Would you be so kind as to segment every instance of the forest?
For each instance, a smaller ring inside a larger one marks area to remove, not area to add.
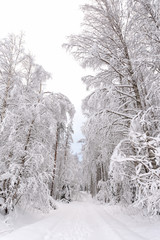
[[[73,105],[67,97],[60,93],[45,92],[45,83],[51,77],[49,73],[44,70],[42,66],[38,65],[31,54],[25,52],[24,45],[24,38],[22,34],[18,35],[11,34],[7,38],[1,39],[0,44],[0,122],[0,206],[2,214],[7,214],[14,209],[16,205],[26,206],[29,208],[35,208],[46,212],[55,207],[54,199],[60,198],[62,187],[68,184],[76,186],[76,182],[79,175],[78,170],[79,163],[77,157],[71,153],[70,148],[72,140],[72,122],[75,110]],[[72,171],[75,167],[76,163],[76,171]]]
[[[149,214],[154,215],[159,214],[160,208],[160,4],[159,0],[128,0],[124,1],[118,0],[95,0],[82,6],[84,17],[81,34],[75,35],[71,35],[64,47],[72,54],[82,67],[92,69],[95,74],[89,75],[82,78],[83,81],[90,93],[83,101],[82,108],[84,114],[87,120],[82,128],[84,136],[82,149],[83,159],[83,185],[86,191],[91,192],[92,196],[96,196],[100,201],[115,204],[120,203],[126,205],[133,205],[141,209],[145,208]]]
[[[75,109],[68,97],[60,93],[46,91],[47,80],[52,78],[50,73],[46,72],[44,68],[36,63],[34,57],[25,50],[24,34],[17,35],[11,34],[0,40],[0,211],[3,215],[8,214],[18,206],[36,209],[46,212],[56,208],[56,200],[60,200],[64,195],[67,200],[74,198],[81,191],[85,191],[102,203],[119,204],[144,209],[151,215],[160,215],[160,209],[160,4],[159,0],[92,0],[81,7],[84,17],[80,33],[69,36],[67,42],[63,44],[64,49],[70,52],[83,68],[90,68],[93,74],[81,78],[89,93],[82,103],[82,110],[86,120],[82,127],[84,138],[80,140],[82,144],[82,161],[79,161],[78,156],[73,154],[71,146],[72,142],[73,124]]]

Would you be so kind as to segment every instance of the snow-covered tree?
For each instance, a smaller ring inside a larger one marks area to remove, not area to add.
[[[53,180],[56,174],[57,162],[62,160],[59,156],[63,150],[59,148],[64,144],[64,131],[60,131],[59,141],[57,137],[58,126],[62,126],[66,129],[68,122],[68,118],[73,119],[74,112],[74,108],[67,97],[62,94],[52,93],[44,91],[44,83],[50,78],[50,74],[45,71],[42,66],[36,64],[34,58],[29,54],[25,53],[22,36],[11,35],[0,42],[0,67],[1,77],[0,86],[1,92],[0,103],[1,118],[0,131],[0,197],[2,201],[1,208],[7,213],[11,211],[18,204],[35,207],[44,211],[54,207],[53,198],[51,194]],[[57,153],[57,159],[54,158]]]
[[[128,21],[125,21],[127,15],[122,9],[126,7],[119,0],[113,1],[99,0],[83,6],[82,9],[84,13],[83,32],[79,35],[72,35],[69,39],[69,43],[65,45],[80,63],[84,67],[90,67],[98,72],[95,76],[87,76],[82,79],[88,89],[93,89],[93,91],[84,101],[83,106],[83,110],[88,119],[83,131],[85,136],[86,136],[84,156],[90,163],[91,168],[94,173],[90,175],[90,185],[94,185],[94,195],[97,191],[97,184],[99,180],[108,178],[108,168],[111,155],[115,146],[124,136],[127,132],[129,126],[129,122],[138,111],[138,110],[143,108],[143,102],[141,98],[138,83],[139,81],[134,64],[130,56],[130,50],[128,46],[131,40],[127,38],[128,26]],[[103,175],[101,173],[103,168]]]
[[[56,135],[56,139],[54,147],[54,158],[53,163],[54,161],[53,170],[53,174],[51,186],[51,196],[53,196],[56,198],[60,198],[63,184],[63,178],[65,173],[65,169],[67,165],[68,160],[71,149],[72,136],[73,132],[72,127],[72,123],[75,110],[68,98],[61,94],[57,94],[56,97],[57,97],[57,101],[59,104],[60,113],[57,119]]]
[[[159,150],[159,121],[160,117],[158,113],[160,99],[159,90],[160,83],[159,58],[160,43],[159,20],[160,3],[156,0],[130,0],[126,1],[116,0],[112,1],[106,0],[94,0],[89,4],[85,4],[82,8],[84,15],[83,27],[82,32],[78,35],[70,35],[68,43],[64,45],[80,63],[84,67],[92,68],[95,72],[95,76],[86,76],[82,80],[92,92],[84,99],[82,107],[83,111],[87,118],[83,128],[83,132],[85,137],[82,152],[83,151],[85,188],[90,191],[94,196],[99,190],[98,197],[107,201],[111,201],[115,202],[124,201],[128,203],[140,202],[140,198],[146,199],[147,194],[152,196],[150,202],[143,203],[148,207],[157,209],[153,203],[153,193],[150,193],[151,185],[154,181],[154,176],[158,177],[158,173],[150,175],[151,182],[149,184],[147,178],[151,172],[158,171],[157,158]],[[137,172],[144,177],[140,184],[134,180]],[[147,191],[142,183],[146,181]],[[142,142],[137,140],[137,136],[141,138]],[[133,135],[136,140],[132,139]]]
[[[110,174],[116,183],[120,185],[119,201],[124,200],[128,202],[134,202],[139,206],[146,207],[151,214],[155,214],[159,213],[160,206],[159,203],[159,195],[160,197],[159,188],[159,176],[160,166],[159,162],[160,158],[160,141],[159,137],[160,131],[159,121],[160,117],[159,112],[159,108],[150,107],[147,111],[139,113],[132,121],[128,138],[121,141],[117,146],[113,154],[110,169]],[[156,115],[156,121],[154,120]]]
[[[6,38],[0,41],[0,110],[1,122],[4,120],[6,112],[10,104],[11,106],[12,104],[12,99],[10,98],[10,94],[14,87],[19,85],[20,83],[21,85],[21,81],[20,70],[21,72],[23,62],[25,57],[23,43],[23,37],[22,35],[18,36],[11,34]]]
[[[157,214],[159,211],[159,179],[159,162],[159,132],[160,134],[159,122],[160,118],[159,113],[160,102],[159,87],[159,80],[160,76],[159,71],[159,51],[160,47],[159,42],[160,37],[159,24],[159,12],[160,8],[159,1],[150,1],[137,0],[128,2],[132,4],[131,27],[130,33],[134,40],[132,47],[131,45],[132,52],[136,53],[134,60],[136,66],[138,66],[137,70],[137,74],[141,74],[142,77],[138,87],[141,89],[141,95],[145,106],[144,111],[140,111],[132,120],[130,130],[127,138],[118,145],[112,157],[112,173],[119,177],[119,182],[121,190],[120,198],[122,198],[124,194],[130,193],[130,201],[137,203],[139,206],[146,207],[151,214]],[[128,151],[124,151],[124,143],[127,147]]]

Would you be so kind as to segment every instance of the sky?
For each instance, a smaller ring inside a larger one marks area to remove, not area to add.
[[[35,57],[37,63],[43,66],[45,70],[51,73],[53,79],[46,84],[49,91],[60,92],[67,96],[74,105],[76,110],[76,114],[74,120],[74,143],[72,146],[73,152],[77,153],[80,152],[80,145],[76,142],[83,137],[81,131],[81,126],[84,119],[81,112],[81,101],[87,94],[85,87],[81,81],[81,77],[86,75],[85,70],[81,68],[71,55],[62,48],[63,43],[67,42],[66,37],[72,34],[80,33],[80,25],[83,18],[83,14],[79,6],[88,0],[9,0],[1,0],[0,27],[0,38],[6,37],[10,33],[20,34],[18,33],[22,32],[25,34],[26,50],[29,50]]]

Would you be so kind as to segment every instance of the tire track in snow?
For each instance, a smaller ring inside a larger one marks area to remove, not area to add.
[[[117,219],[110,214],[103,208],[99,206],[98,205],[98,209],[97,207],[96,210],[99,214],[110,227],[120,236],[122,240],[150,240],[145,237],[142,236],[136,232],[132,231],[134,230],[129,229],[127,225]]]
[[[79,203],[75,205],[73,204],[68,205],[68,212],[65,212],[65,214],[63,220],[54,226],[53,225],[53,229],[50,229],[49,232],[44,235],[43,240],[100,240],[124,240],[121,238],[115,233],[97,213],[93,204],[83,203]]]
[[[48,230],[48,231],[47,235],[46,233],[43,239],[46,240],[87,240],[89,236],[89,230],[84,222],[80,221],[80,215],[83,213],[80,210],[81,214],[79,214],[79,208],[76,208],[78,207],[71,204],[69,204],[67,210],[68,210],[65,214],[63,218],[63,219],[60,220],[57,225],[52,227],[54,228]]]

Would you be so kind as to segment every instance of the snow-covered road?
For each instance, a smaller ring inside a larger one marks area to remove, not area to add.
[[[2,240],[146,240],[151,238],[144,237],[135,232],[132,228],[132,231],[123,221],[123,223],[114,216],[102,205],[98,205],[94,203],[90,202],[75,202],[68,204],[61,204],[58,210],[54,211],[49,217],[32,224],[20,228],[0,238]]]

